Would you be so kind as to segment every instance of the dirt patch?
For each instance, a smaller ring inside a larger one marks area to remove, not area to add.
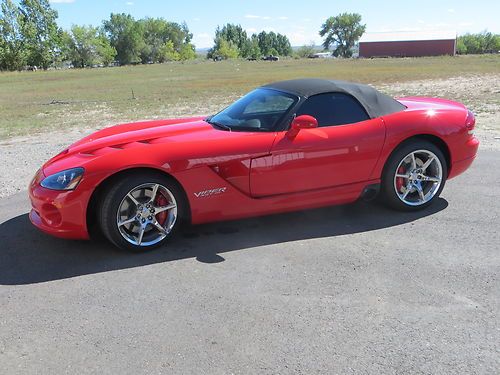
[[[96,106],[92,111],[79,114],[78,118],[70,121],[78,121],[82,124],[96,124],[95,117],[99,118],[98,125],[73,127],[63,130],[52,130],[38,135],[10,138],[0,142],[0,199],[25,189],[37,169],[48,159],[75,141],[103,126],[126,121],[131,119],[124,119],[110,112],[106,106],[102,104]],[[475,75],[446,79],[424,80],[378,86],[379,89],[394,96],[430,96],[443,97],[462,102],[476,113],[477,121],[477,135],[481,141],[481,148],[500,149],[500,75]],[[180,104],[176,107],[166,106],[157,110],[156,115],[149,118],[174,117],[199,114],[208,107],[214,112],[226,104],[237,98],[233,95],[229,98],[210,98],[209,102],[194,108]],[[90,118],[95,120],[86,122]]]
[[[481,148],[493,148],[500,149],[500,74],[484,74],[482,75],[471,75],[444,79],[422,80],[378,86],[380,90],[396,97],[409,96],[428,96],[445,98],[463,103],[476,114],[476,136],[481,140]]]

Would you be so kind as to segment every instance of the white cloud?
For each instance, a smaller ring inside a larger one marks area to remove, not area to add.
[[[193,21],[197,22],[201,20],[200,18],[196,17],[192,19],[194,20]]]
[[[277,18],[280,20],[286,20],[290,19],[286,16],[281,16]]]
[[[66,4],[73,3],[76,1],[74,0],[49,0],[50,3],[61,4]]]
[[[266,20],[270,20],[273,19],[269,16],[262,16],[251,14],[247,14],[243,16],[245,17],[243,18],[252,19],[257,19]]]
[[[455,9],[454,8],[450,8],[446,10],[450,13],[455,13]]]
[[[126,2],[126,5],[131,6],[135,4],[131,1],[127,1],[129,2]]]

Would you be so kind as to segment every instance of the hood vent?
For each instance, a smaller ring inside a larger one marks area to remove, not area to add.
[[[85,156],[99,156],[107,154],[121,150],[137,147],[144,147],[144,145],[150,145],[154,139],[150,139],[144,140],[139,141],[120,144],[110,145],[95,149],[86,150],[79,152],[80,155]]]

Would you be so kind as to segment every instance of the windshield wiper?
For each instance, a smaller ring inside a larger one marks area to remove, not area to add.
[[[232,128],[230,126],[213,121],[212,122],[212,117],[207,117],[209,118],[205,119],[206,122],[218,128],[231,132],[232,130]]]

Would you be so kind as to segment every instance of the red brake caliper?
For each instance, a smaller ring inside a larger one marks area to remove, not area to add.
[[[405,186],[404,182],[404,178],[402,177],[397,177],[396,180],[396,187],[398,191],[401,191],[402,187]],[[400,166],[397,171],[397,174],[404,174],[405,172],[405,170],[403,166]]]
[[[154,202],[156,207],[160,207],[168,205],[168,200],[160,193],[158,193],[156,197]],[[156,220],[163,226],[165,223],[168,215],[168,211],[164,211],[159,213],[156,215]]]

